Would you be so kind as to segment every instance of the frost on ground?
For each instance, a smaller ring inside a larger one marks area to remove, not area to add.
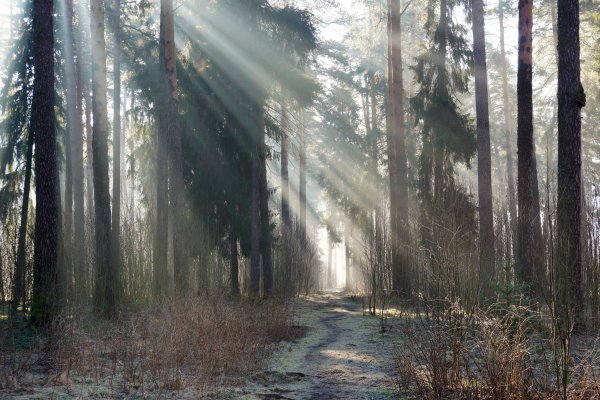
[[[307,336],[294,343],[284,343],[271,359],[268,370],[255,375],[244,398],[249,399],[389,399],[396,398],[392,376],[395,332],[380,334],[378,321],[375,317],[363,316],[361,305],[337,293],[324,293],[299,300],[297,306],[298,324],[310,327]]]
[[[107,399],[198,399],[383,399],[394,398],[393,365],[393,342],[398,333],[394,329],[383,334],[379,332],[379,320],[371,316],[363,316],[362,305],[336,292],[329,292],[294,300],[290,310],[267,305],[260,306],[240,305],[218,310],[187,305],[177,314],[177,307],[159,310],[117,328],[102,328],[102,337],[92,340],[87,329],[78,329],[88,333],[76,341],[72,334],[70,346],[63,353],[68,369],[52,369],[33,359],[21,361],[24,367],[11,378],[10,374],[0,374],[0,398],[29,399],[72,399],[76,398]],[[163,330],[155,325],[155,321],[163,321]],[[40,354],[32,353],[33,358],[41,358]],[[11,369],[5,364],[4,373]]]

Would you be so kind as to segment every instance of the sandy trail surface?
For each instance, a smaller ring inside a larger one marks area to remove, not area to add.
[[[254,376],[251,384],[242,398],[252,399],[396,399],[392,375],[394,347],[393,341],[394,333],[380,333],[380,323],[377,318],[363,315],[361,303],[344,296],[341,292],[326,292],[298,300],[295,306],[299,325],[308,326],[307,336],[294,343],[284,343],[271,359],[269,369]]]

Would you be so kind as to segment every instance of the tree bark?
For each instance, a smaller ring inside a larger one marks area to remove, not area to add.
[[[495,275],[495,253],[493,215],[491,160],[489,125],[489,104],[485,41],[484,12],[483,0],[472,0],[472,15],[475,83],[476,110],[477,124],[478,170],[479,225],[480,274],[479,285],[483,296],[491,296],[491,284]]]
[[[30,128],[35,142],[35,178],[36,206],[34,266],[34,277],[32,298],[31,317],[35,324],[46,326],[53,321],[58,311],[57,263],[58,259],[60,212],[59,187],[54,107],[54,45],[53,0],[33,0],[33,47],[34,81]]]
[[[66,103],[67,107],[67,125],[65,142],[66,158],[65,190],[64,201],[65,206],[64,215],[64,227],[63,236],[65,249],[64,256],[64,276],[66,283],[65,289],[68,299],[73,297],[73,286],[75,273],[74,244],[77,237],[73,235],[73,228],[74,220],[73,216],[75,184],[74,180],[77,139],[81,134],[82,125],[80,116],[78,112],[77,69],[75,58],[75,39],[73,25],[73,5],[72,0],[68,0],[65,4],[62,14],[64,28],[65,70]]]
[[[300,110],[300,117],[301,125],[299,131],[300,138],[299,139],[299,212],[299,217],[300,227],[306,235],[307,225],[307,212],[306,214],[307,207],[306,200],[307,202],[306,191],[306,167],[307,163],[306,150],[306,128],[305,126],[306,122],[304,110]]]
[[[261,134],[260,147],[260,218],[261,226],[260,231],[263,278],[264,291],[263,298],[269,298],[273,296],[273,276],[272,253],[271,226],[269,207],[269,195],[267,175],[267,168],[266,164],[267,150],[265,139],[264,118],[261,117],[259,124]],[[261,116],[265,113],[262,111]]]
[[[558,146],[557,240],[557,264],[555,269],[557,314],[561,333],[570,332],[569,325],[573,321],[575,329],[579,328],[583,321],[582,262],[581,218],[582,191],[581,146],[581,109],[585,104],[585,96],[580,77],[579,4],[578,0],[558,0]]]
[[[109,187],[108,148],[108,134],[109,130],[107,104],[107,83],[105,29],[104,17],[105,13],[103,0],[91,0],[90,5],[92,49],[92,112],[94,122],[92,143],[93,161],[95,225],[96,260],[96,278],[95,305],[108,317],[114,317],[117,311],[116,296],[117,285],[116,287],[117,274],[116,267],[111,261],[112,254],[110,193]]]
[[[83,91],[81,59],[81,50],[78,45],[78,41],[73,22],[75,17],[73,9],[73,1],[69,0],[68,4],[70,16],[69,17],[70,25],[69,30],[71,41],[74,47],[74,54],[77,60],[74,65],[75,69],[76,83],[76,101],[74,127],[71,137],[71,150],[73,189],[74,219],[73,220],[74,227],[73,244],[73,260],[75,291],[75,300],[80,303],[85,296],[85,257],[86,259],[85,251],[86,235],[85,231],[84,188],[83,145],[83,126],[82,121]]]
[[[169,200],[171,215],[173,219],[173,250],[175,294],[179,296],[184,296],[190,293],[189,277],[189,269],[183,241],[185,224],[183,194],[184,190],[180,124],[179,119],[179,92],[176,67],[176,56],[174,26],[173,0],[161,0],[160,51],[160,58],[164,76],[162,83],[164,101],[161,114],[162,121],[161,128],[166,130],[161,134],[168,135],[168,160]]]
[[[520,280],[529,286],[530,291],[539,292],[543,287],[544,270],[539,199],[537,169],[533,131],[532,76],[532,44],[533,4],[532,0],[519,0],[519,33],[517,85],[518,101],[518,138],[517,142],[518,152],[518,246],[517,253],[518,275]]]
[[[260,151],[260,144],[256,138],[251,156],[251,213],[250,217],[251,239],[250,292],[250,297],[255,299],[259,297],[260,287],[260,238],[261,234],[260,213],[260,168],[261,164],[259,155]]]
[[[388,130],[388,139],[389,143],[388,152],[390,183],[390,211],[393,273],[392,280],[393,290],[401,296],[410,296],[410,277],[408,273],[408,261],[404,249],[409,241],[408,220],[408,171],[406,150],[404,97],[401,44],[401,13],[399,0],[390,0],[388,4],[388,43],[388,63],[388,110],[391,126]]]
[[[113,154],[112,183],[113,187],[112,194],[112,259],[112,263],[115,267],[120,269],[121,261],[121,241],[120,239],[121,231],[121,132],[121,47],[120,43],[121,37],[120,32],[121,28],[120,13],[120,0],[114,0],[113,5],[113,20],[114,38],[113,61],[113,83],[114,87],[113,102]]]
[[[86,188],[85,198],[86,204],[86,219],[89,229],[85,230],[89,236],[86,241],[90,246],[90,252],[84,260],[85,264],[93,267],[84,269],[85,275],[82,279],[81,289],[86,299],[90,297],[90,289],[93,287],[92,282],[92,278],[95,266],[95,243],[94,220],[95,209],[94,200],[94,187],[93,151],[92,147],[93,137],[92,112],[91,83],[91,63],[80,63],[82,75],[82,83],[83,97],[85,109],[85,153],[86,157],[84,174],[85,172]],[[80,55],[80,60],[84,59],[84,51],[86,43],[90,43],[90,38],[86,29],[81,28],[78,32],[78,51]],[[89,0],[85,0],[83,5],[89,7]],[[91,62],[91,57],[87,59]],[[90,19],[86,22],[90,23]]]
[[[240,292],[239,287],[239,275],[238,245],[238,241],[236,233],[234,227],[230,226],[229,238],[230,252],[230,270],[231,288],[231,292],[233,296],[239,296]]]
[[[85,176],[86,174],[86,193],[87,211],[89,215],[89,220],[92,221],[94,206],[93,165],[93,151],[92,147],[93,137],[92,112],[92,100],[90,94],[90,86],[91,78],[89,74],[89,68],[84,68],[85,73],[82,74],[83,82],[82,86],[84,92],[83,96],[85,105],[85,109],[86,155]],[[80,43],[80,49],[82,49],[82,43]]]
[[[167,131],[163,129],[162,123],[163,119],[159,119],[158,126],[156,132],[157,139],[156,170],[156,228],[154,237],[153,256],[153,273],[154,291],[155,297],[160,298],[167,295],[168,287],[167,253],[168,251],[168,225],[169,221],[168,204],[168,169],[167,165],[168,161],[167,152]],[[159,110],[159,113],[163,112]]]
[[[289,228],[291,225],[291,220],[289,202],[289,190],[288,151],[288,142],[289,120],[288,107],[284,98],[281,103],[281,128],[282,132],[281,143],[281,205],[282,221],[285,227]]]
[[[34,142],[34,131],[30,129],[27,144],[27,148],[25,168],[25,173],[20,221],[17,254],[17,258],[15,266],[13,291],[12,298],[12,314],[15,315],[18,309],[19,301],[23,299],[25,292],[24,287],[25,279],[26,245],[28,218],[29,202],[32,171],[32,162]],[[25,311],[25,306],[22,310]]]
[[[506,166],[508,194],[508,203],[510,218],[510,224],[512,232],[511,237],[516,238],[516,229],[517,213],[514,168],[514,158],[512,140],[512,127],[510,113],[510,107],[508,85],[508,79],[506,55],[505,49],[504,28],[504,14],[503,3],[501,2],[498,10],[500,35],[501,67],[503,99],[503,109],[505,136]],[[517,244],[515,240],[510,244],[512,249],[509,253],[512,259],[516,250]]]

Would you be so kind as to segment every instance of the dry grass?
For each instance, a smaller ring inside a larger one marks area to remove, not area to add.
[[[444,399],[495,400],[562,399],[563,394],[556,384],[550,340],[542,329],[537,329],[537,318],[534,312],[524,307],[516,307],[500,315],[493,311],[480,311],[470,314],[451,308],[436,318],[430,318],[420,315],[408,321],[404,329],[405,340],[398,350],[396,361],[397,383],[402,392],[414,395],[421,399],[439,400]],[[567,397],[574,400],[600,399],[600,359],[597,346],[588,344],[576,353]]]
[[[166,302],[143,311],[129,313],[116,321],[105,321],[88,315],[63,321],[57,326],[52,369],[44,369],[44,378],[32,379],[31,371],[35,370],[43,353],[40,346],[20,351],[22,361],[19,365],[19,373],[9,372],[5,355],[0,370],[10,377],[3,386],[17,388],[34,385],[97,386],[124,393],[153,393],[174,390],[210,390],[216,387],[234,385],[261,369],[267,356],[277,342],[297,338],[304,330],[293,326],[289,311],[285,305],[267,302],[260,305],[231,300],[206,301],[194,299],[184,301]]]

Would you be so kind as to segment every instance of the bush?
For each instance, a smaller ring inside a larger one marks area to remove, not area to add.
[[[493,309],[468,313],[456,306],[450,306],[435,318],[429,318],[417,313],[415,317],[406,321],[404,328],[404,342],[398,347],[396,361],[397,381],[400,390],[415,395],[419,398],[435,400],[448,399],[499,400],[543,399],[558,399],[562,396],[555,379],[552,366],[551,341],[539,327],[538,314],[530,308],[523,306],[514,306],[499,312]],[[575,366],[568,392],[568,399],[600,399],[600,365],[597,351],[593,351],[581,356]]]

